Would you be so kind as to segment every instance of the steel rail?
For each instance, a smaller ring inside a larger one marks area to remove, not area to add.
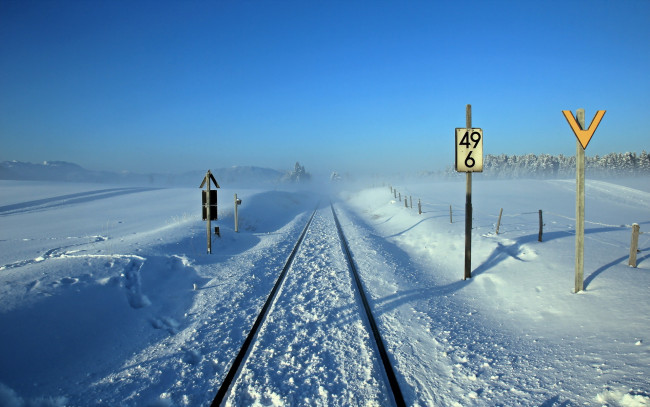
[[[363,304],[366,314],[377,348],[379,354],[385,370],[386,376],[393,394],[395,403],[399,407],[406,406],[401,390],[392,365],[379,331],[363,288],[353,257],[332,203],[330,203],[332,211],[337,228],[343,250],[345,252],[349,267],[352,273]]]
[[[233,362],[216,395],[211,405],[213,407],[217,407],[222,405],[249,352],[257,334],[294,259],[298,250],[301,245],[318,208],[313,212],[288,258],[276,282],[245,340]],[[341,243],[341,247],[343,251],[360,296],[375,344],[384,368],[387,380],[394,399],[395,405],[399,407],[406,406],[396,375],[373,316],[349,247],[332,203],[331,208]]]
[[[216,407],[221,405],[225,398],[241,366],[247,355],[251,345],[274,299],[277,292],[282,284],[285,276],[292,263],[318,208],[316,208],[309,219],[298,240],[287,260],[278,278],[265,303],[257,317],[251,329],[233,362],[210,407]]]

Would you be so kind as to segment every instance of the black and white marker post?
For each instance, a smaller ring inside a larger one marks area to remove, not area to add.
[[[216,180],[209,169],[208,170],[199,188],[206,186],[206,190],[202,191],[202,219],[207,222],[207,253],[212,254],[211,245],[211,220],[218,220],[217,199],[217,191],[210,188],[212,181],[216,188],[220,188]],[[219,228],[215,227],[215,234]]]
[[[469,103],[466,107],[466,128],[456,128],[455,137],[455,154],[456,171],[466,173],[466,196],[465,239],[465,256],[464,279],[471,278],[471,241],[472,219],[472,172],[482,172],[483,168],[483,131],[479,128],[472,128],[471,106]]]

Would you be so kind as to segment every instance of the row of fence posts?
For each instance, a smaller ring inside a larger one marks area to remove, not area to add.
[[[409,200],[410,202],[410,208],[413,208],[413,205],[412,196],[408,196],[408,200],[406,195],[404,195],[404,206],[405,208],[409,208]],[[395,189],[391,186],[389,186],[392,193],[395,199],[399,199],[400,202],[402,202],[402,196],[401,192],[398,193],[396,189]],[[418,200],[418,206],[419,212],[421,215],[421,205],[419,201]]]
[[[413,209],[413,200],[410,194],[407,201],[406,194],[404,197],[404,207]],[[399,199],[400,202],[402,202],[402,197],[401,192],[397,192],[397,190],[391,186],[389,188],[395,199]],[[418,205],[417,203],[418,210],[418,214],[422,215],[422,206],[421,199],[418,199]],[[452,206],[449,206],[449,211],[450,223],[453,223]]]
[[[628,265],[635,268],[637,267],[637,253],[639,252],[638,245],[639,235],[644,233],[640,231],[640,225],[635,222],[632,226],[632,231],[629,257],[628,261]],[[543,229],[544,224],[543,219],[542,210],[540,208],[539,213],[539,224],[538,241],[542,243]],[[499,230],[503,209],[501,207],[496,227],[496,234],[499,235]]]
[[[635,223],[632,226],[632,233],[628,265],[635,268],[637,267],[638,240],[640,234],[644,234],[640,230],[639,224]],[[541,209],[538,211],[539,217],[539,222],[538,241],[543,242],[543,213]],[[402,200],[402,196],[391,184],[390,189],[395,199],[399,199],[400,203]],[[499,214],[496,226],[496,235],[499,234],[500,225],[503,212],[503,208],[500,208]],[[406,195],[404,197],[404,207],[409,208],[409,202],[410,200],[410,208],[413,208],[412,195],[407,202]],[[422,215],[422,204],[420,199],[418,199],[418,214]],[[451,204],[449,207],[449,213],[450,223],[453,223],[452,206]]]
[[[637,267],[637,254],[639,251],[638,247],[638,243],[639,235],[644,233],[640,231],[640,225],[635,222],[632,226],[632,232],[629,257],[628,261],[628,265],[635,268]],[[538,241],[541,242],[543,241],[543,214],[541,208],[539,211],[539,224]],[[501,208],[499,213],[498,220],[496,226],[496,233],[498,236],[499,232],[500,224],[503,212],[503,208]]]

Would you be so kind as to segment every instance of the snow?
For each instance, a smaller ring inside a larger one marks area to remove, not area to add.
[[[377,404],[388,397],[386,387],[381,378],[381,364],[373,353],[369,334],[364,325],[362,309],[355,296],[354,288],[339,241],[332,215],[325,206],[315,217],[301,249],[295,259],[280,293],[252,350],[249,363],[242,369],[241,378],[235,384],[232,403],[236,405],[250,405],[261,399],[263,405],[348,405]]]
[[[228,405],[391,405],[391,395],[338,240],[328,200],[333,200],[408,406],[524,405],[583,405],[642,406],[650,404],[650,266],[650,233],[639,236],[638,268],[627,266],[632,223],[639,223],[643,233],[650,223],[650,186],[637,180],[586,180],[585,291],[574,294],[575,180],[483,180],[477,175],[473,184],[472,279],[463,280],[465,181],[401,181],[392,185],[404,196],[413,196],[413,210],[394,198],[387,185],[372,187],[338,183],[336,193],[323,186],[316,191],[219,188],[219,237],[213,240],[211,255],[206,253],[206,225],[201,221],[199,188],[162,188],[0,180],[0,406],[156,405],[160,406],[209,405],[263,304],[310,214],[318,206],[315,218],[226,401]],[[233,193],[240,197],[240,233],[233,233]],[[544,219],[543,242],[537,242],[539,209]],[[498,236],[495,227],[500,208],[504,209]],[[417,213],[417,199],[421,199],[424,214]]]

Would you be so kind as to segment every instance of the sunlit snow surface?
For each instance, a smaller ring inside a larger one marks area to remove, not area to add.
[[[408,405],[586,405],[641,406],[650,404],[650,233],[639,236],[638,268],[627,267],[632,222],[650,232],[650,182],[586,180],[585,291],[574,295],[575,182],[571,180],[482,181],[478,175],[473,184],[472,278],[463,282],[465,181],[391,183],[402,195],[413,197],[413,210],[390,194],[389,182],[342,187],[330,194],[301,191],[219,189],[219,225],[222,237],[213,239],[213,255],[206,254],[206,224],[200,220],[200,191],[196,188],[157,189],[83,184],[0,181],[0,405],[126,405],[209,405],[312,210],[320,203],[314,223],[258,336],[258,340],[227,397],[227,405],[390,405],[390,395],[342,256],[329,209],[329,198],[333,199]],[[240,233],[234,233],[232,200],[235,191],[240,199]],[[539,209],[543,210],[543,242],[538,242]],[[498,236],[494,233],[500,207],[504,209]],[[424,214],[416,212],[419,198]]]

